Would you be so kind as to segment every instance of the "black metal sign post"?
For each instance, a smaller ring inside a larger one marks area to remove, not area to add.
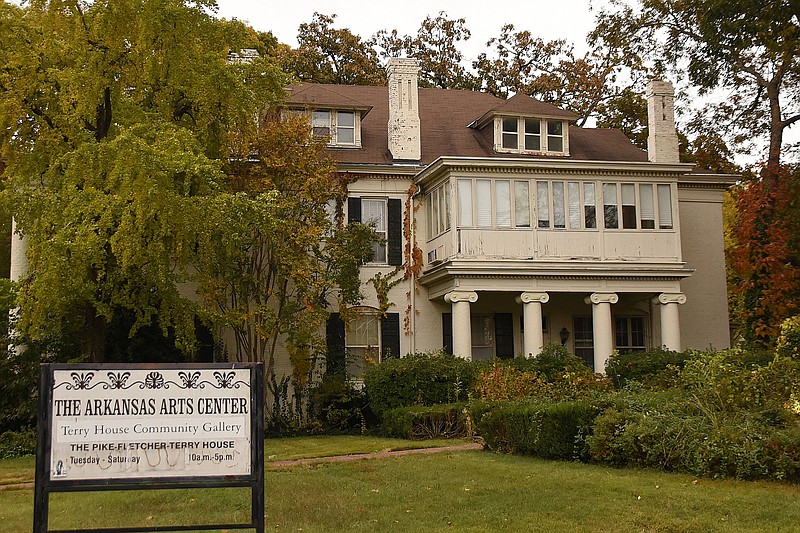
[[[103,533],[189,531],[224,529],[253,529],[258,533],[264,533],[264,416],[263,363],[220,363],[216,364],[43,364],[40,368],[40,390],[33,531],[37,533]],[[247,523],[49,530],[49,495],[55,492],[95,492],[99,491],[207,488],[231,488],[249,488],[251,493],[251,521]],[[149,453],[158,455],[156,466],[140,461]],[[249,441],[249,461],[240,450]]]

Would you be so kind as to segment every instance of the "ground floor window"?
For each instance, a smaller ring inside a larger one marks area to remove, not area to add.
[[[574,352],[576,356],[581,357],[586,365],[590,368],[594,368],[593,326],[592,316],[580,316],[574,318],[573,322],[574,340]]]
[[[327,373],[344,373],[348,379],[359,379],[369,364],[376,364],[388,358],[400,356],[400,324],[399,313],[386,313],[382,316],[377,309],[365,308],[358,310],[346,325],[339,313],[331,313],[326,326],[327,356]]]
[[[494,314],[474,314],[470,316],[472,360],[490,360],[494,357],[505,359],[514,358],[514,328],[513,315],[509,313],[496,313]],[[443,348],[445,352],[453,354],[453,329],[451,313],[442,313]]]
[[[615,344],[616,350],[620,353],[626,353],[638,351],[646,351],[645,328],[645,317],[641,316],[635,316],[631,317],[619,317],[615,318]]]

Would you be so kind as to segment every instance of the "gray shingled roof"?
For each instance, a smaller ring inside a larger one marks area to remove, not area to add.
[[[493,130],[490,124],[479,129],[468,127],[483,117],[496,113],[515,113],[538,116],[556,117],[572,120],[578,117],[572,113],[526,96],[516,96],[506,101],[481,92],[424,88],[419,90],[419,107],[421,130],[421,164],[428,164],[443,156],[463,157],[542,158],[546,157],[494,152],[492,140]],[[388,116],[388,88],[379,86],[353,86],[303,83],[289,87],[287,106],[325,107],[362,110],[361,136],[362,149],[334,148],[329,150],[332,157],[342,163],[367,164],[392,164],[387,142]],[[620,130],[569,127],[570,155],[566,159],[579,160],[647,162],[647,153],[633,145]],[[550,156],[546,158],[565,159],[557,156]]]

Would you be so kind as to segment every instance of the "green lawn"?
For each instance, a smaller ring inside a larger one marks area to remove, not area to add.
[[[488,452],[472,451],[420,455],[344,463],[325,463],[287,468],[266,467],[267,531],[334,532],[338,531],[401,532],[436,531],[692,532],[797,531],[800,520],[800,487],[775,483],[717,481],[651,471],[619,470],[573,463],[549,462],[527,457],[496,455]],[[118,492],[95,494],[54,494],[51,500],[51,528],[139,526],[225,520],[245,521],[249,508],[247,492],[239,489],[218,490]],[[276,455],[275,460],[321,454],[364,452],[406,447],[415,443],[355,437],[319,437],[311,439],[267,440],[267,455]],[[0,528],[4,532],[31,531],[33,490],[0,490]],[[32,460],[0,461],[0,482],[23,471],[32,476]]]

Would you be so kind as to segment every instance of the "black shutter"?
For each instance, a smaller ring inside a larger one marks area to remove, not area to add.
[[[388,248],[387,253],[387,258],[390,265],[398,266],[402,264],[403,255],[402,238],[403,227],[402,214],[402,200],[398,199],[388,199],[387,230],[387,244]]]
[[[499,313],[494,315],[495,325],[496,357],[503,359],[514,358],[513,320],[512,313]]]
[[[442,313],[442,324],[443,346],[444,351],[449,354],[453,354],[453,342],[452,319],[452,313]]]
[[[361,204],[361,198],[353,197],[348,197],[348,223],[353,222],[361,222],[362,215]]]
[[[345,368],[345,325],[339,313],[331,313],[327,321],[326,328],[326,343],[328,352],[327,361],[327,373],[332,374],[344,372]]]
[[[398,358],[400,355],[400,317],[399,313],[387,313],[381,319],[381,353],[382,359],[393,358]]]

